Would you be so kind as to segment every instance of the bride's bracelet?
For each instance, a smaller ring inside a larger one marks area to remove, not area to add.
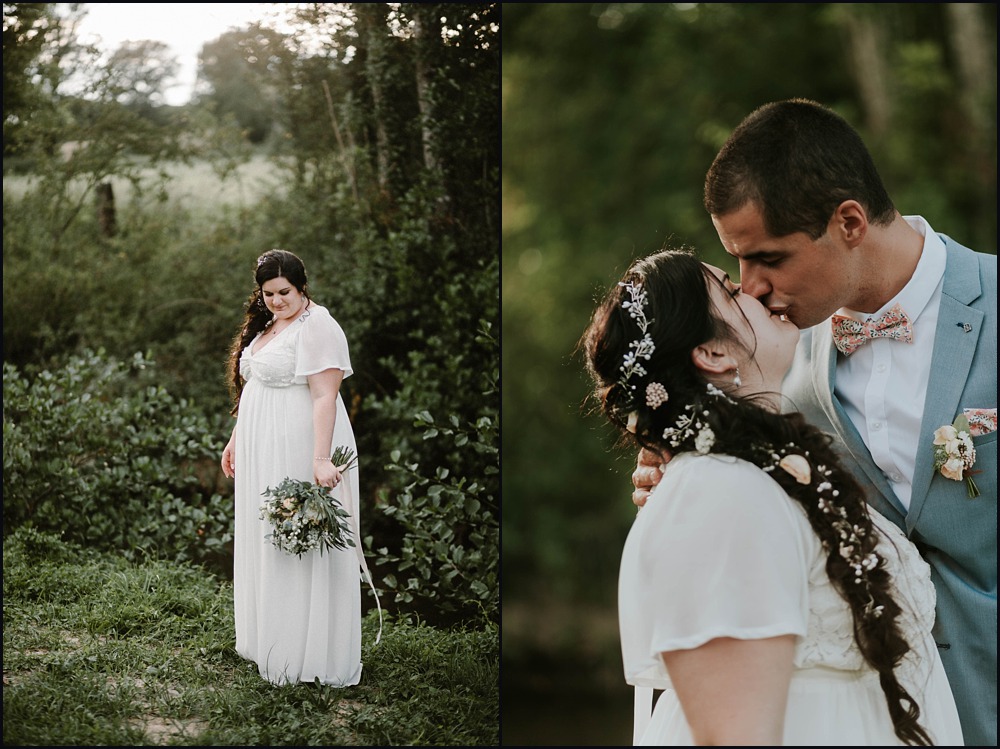
[[[330,457],[316,457],[315,456],[314,461],[330,461],[333,459]]]

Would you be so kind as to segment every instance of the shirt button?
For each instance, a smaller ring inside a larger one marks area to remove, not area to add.
[[[886,368],[885,364],[878,364],[876,368],[876,371],[880,373],[884,372]]]
[[[880,421],[876,421],[871,423],[871,428],[876,431],[880,429],[882,425]]]

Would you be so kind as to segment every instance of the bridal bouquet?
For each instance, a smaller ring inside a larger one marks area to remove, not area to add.
[[[355,546],[347,519],[350,515],[327,488],[307,481],[286,478],[274,488],[268,487],[263,494],[265,500],[260,509],[260,518],[267,521],[273,530],[265,536],[278,549],[300,557],[305,553],[317,548],[321,555],[325,550],[342,549]],[[357,458],[349,448],[339,447],[333,453],[332,462],[344,473],[356,464]]]

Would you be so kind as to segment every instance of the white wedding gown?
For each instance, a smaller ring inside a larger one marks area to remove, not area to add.
[[[352,372],[347,341],[342,329],[325,308],[313,303],[304,314],[253,354],[254,341],[241,352],[240,371],[246,382],[240,401],[236,428],[234,605],[237,652],[258,665],[261,676],[275,684],[315,681],[341,687],[358,684],[361,673],[361,626],[358,467],[350,469],[334,492],[351,515],[356,549],[309,551],[300,558],[277,549],[264,537],[271,529],[259,516],[263,492],[288,477],[313,482],[313,408],[306,376],[332,368],[343,370],[345,380]],[[345,446],[356,452],[355,438],[342,397],[338,394],[332,447]]]
[[[866,665],[854,641],[850,611],[825,572],[825,554],[802,509],[766,473],[750,463],[727,456],[685,454],[673,458],[657,488],[637,516],[624,547],[619,580],[619,620],[626,683],[636,686],[635,745],[692,746],[693,739],[659,653],[665,651],[695,648],[716,637],[753,639],[795,634],[794,668],[785,716],[784,746],[899,746],[876,673]],[[936,599],[929,568],[910,541],[891,523],[872,509],[871,514],[882,535],[878,552],[885,558],[898,590],[897,600],[905,611],[900,624],[913,650],[897,673],[922,710],[920,722],[938,745],[963,745],[956,706],[931,634]],[[663,690],[650,714],[653,690]]]

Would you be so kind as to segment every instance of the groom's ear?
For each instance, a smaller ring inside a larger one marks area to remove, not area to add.
[[[736,359],[729,351],[728,347],[720,341],[714,340],[701,344],[691,351],[692,360],[696,367],[705,373],[718,375],[736,370],[738,363]]]
[[[867,212],[861,204],[854,200],[844,200],[835,210],[828,227],[828,231],[834,231],[842,241],[850,247],[857,247],[864,239],[867,233],[868,225]]]

